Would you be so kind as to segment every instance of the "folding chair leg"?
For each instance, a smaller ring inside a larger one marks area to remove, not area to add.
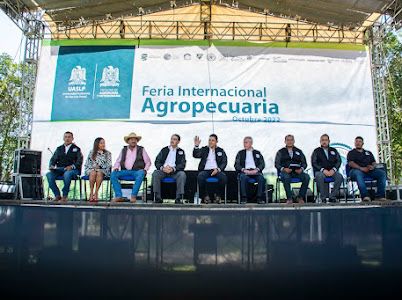
[[[225,196],[224,201],[225,206],[227,202],[227,184],[225,184],[225,193],[224,198]]]
[[[237,179],[238,191],[238,204],[240,204],[240,196],[241,198],[240,191],[241,193],[240,188],[240,180],[238,175]]]

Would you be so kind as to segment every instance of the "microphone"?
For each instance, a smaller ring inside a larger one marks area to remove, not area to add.
[[[53,157],[54,154],[52,150],[48,147],[47,149],[52,155]]]

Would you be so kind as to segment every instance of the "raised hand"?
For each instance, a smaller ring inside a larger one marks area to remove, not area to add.
[[[198,137],[200,136],[195,136],[194,139],[194,144],[195,146],[199,146],[201,142],[200,138]]]

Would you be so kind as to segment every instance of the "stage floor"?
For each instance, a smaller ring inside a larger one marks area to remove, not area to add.
[[[144,203],[140,200],[134,204],[127,202],[114,203],[107,201],[99,201],[95,204],[88,201],[76,200],[70,200],[64,203],[42,200],[24,200],[2,199],[0,205],[11,205],[53,207],[84,208],[98,208],[103,209],[107,208],[114,209],[153,210],[192,210],[196,211],[213,210],[238,211],[251,210],[263,211],[270,210],[291,210],[295,209],[304,210],[341,209],[356,208],[393,207],[402,207],[402,201],[391,200],[383,201],[362,202],[358,200],[354,201],[331,203],[310,203],[300,204],[296,203],[292,204],[280,203],[256,204],[257,203],[238,204],[233,202],[225,204],[195,204],[191,203],[175,204],[173,199],[161,204],[157,204],[151,201]]]
[[[131,295],[137,299],[238,299],[265,298],[277,299],[314,298],[327,299],[332,297],[343,298],[347,295],[358,299],[366,295],[384,299],[402,299],[402,201],[359,203],[309,204],[299,205],[273,204],[261,205],[253,204],[199,205],[104,203],[91,204],[87,202],[73,201],[61,205],[43,201],[24,201],[0,200],[0,288],[19,296],[65,298],[101,297],[113,298]]]

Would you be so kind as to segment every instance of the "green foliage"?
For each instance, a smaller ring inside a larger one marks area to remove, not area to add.
[[[16,131],[18,127],[18,117],[21,86],[21,72],[23,65],[21,64],[14,63],[11,57],[6,54],[0,54],[0,136],[0,180],[9,180],[11,176],[13,159],[13,153],[17,146],[17,138]]]
[[[402,175],[402,44],[394,32],[388,34],[385,40],[384,47],[385,53],[388,61],[387,63],[389,67],[389,73],[387,79],[388,112],[389,118],[391,135],[392,141],[391,140],[393,163],[394,176],[393,180],[396,182],[400,182]]]

